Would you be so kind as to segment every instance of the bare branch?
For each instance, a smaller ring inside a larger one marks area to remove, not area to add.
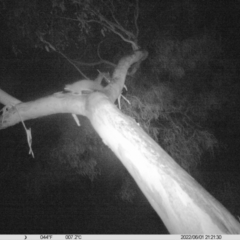
[[[112,0],[111,3],[112,3],[111,6],[111,7],[103,1],[101,2],[108,8],[111,13],[112,17],[117,24],[117,25],[121,26],[120,22],[119,22],[115,16],[115,15],[112,8],[115,6],[113,5]]]
[[[130,40],[126,38],[119,32],[117,32],[112,25],[109,25],[100,21],[96,20],[89,20],[86,22],[91,23],[89,22],[94,22],[106,27],[108,29],[116,34],[122,38],[122,40],[131,44],[133,49],[134,50],[138,50],[139,48],[137,44],[132,40]]]
[[[34,101],[23,103],[18,100],[13,98],[3,91],[0,91],[0,99],[4,104],[15,103],[14,106],[10,106],[4,109],[0,118],[0,130],[16,124],[21,121],[37,118],[53,114],[60,113],[65,113],[78,114],[86,116],[86,108],[85,104],[91,94],[77,94],[77,95],[70,93],[56,93],[50,96],[39,99]],[[114,71],[113,75],[114,81],[111,81],[101,92],[103,93],[109,98],[111,102],[115,102],[117,98],[121,95],[122,89],[124,86],[127,72],[130,66],[136,62],[140,61],[145,58],[147,52],[137,51],[133,54],[128,56],[123,57],[119,62],[117,66]],[[99,81],[103,79],[108,80],[105,73],[98,72],[99,74],[95,81]],[[18,117],[20,113],[21,118]]]
[[[94,66],[102,64],[106,64],[111,66],[115,68],[117,65],[109,61],[105,60],[101,58],[99,49],[101,44],[104,41],[101,41],[98,45],[97,52],[98,58],[99,56],[100,61],[90,63],[82,62],[78,60],[71,60],[76,64],[77,64],[85,66]]]
[[[134,22],[136,30],[136,38],[138,38],[139,32],[138,24],[137,23],[139,15],[139,0],[136,0],[136,6],[134,14]]]
[[[101,41],[98,45],[97,50],[97,54],[100,60],[106,63],[107,64],[111,65],[111,66],[115,67],[117,66],[113,63],[109,61],[102,59],[102,57],[100,55],[100,49],[101,43],[104,41]]]
[[[76,65],[75,63],[64,54],[60,51],[56,51],[63,56],[64,57],[65,57],[68,62],[74,66],[77,70],[85,79],[89,79]]]
[[[88,66],[94,66],[103,64],[107,64],[113,66],[111,67],[116,67],[117,65],[113,63],[106,60],[102,60],[95,62],[89,63],[83,62],[76,60],[71,60],[75,65]]]
[[[77,71],[86,79],[89,79],[76,65],[73,60],[69,59],[65,54],[55,48],[52,44],[45,40],[43,38],[39,33],[38,36],[41,42],[45,43],[47,46],[46,50],[48,51],[48,47],[49,48],[63,56],[70,64],[74,66]]]
[[[136,41],[137,37],[134,34],[123,27],[116,18],[112,10],[108,7],[109,11],[110,10],[112,17],[115,22],[109,20],[100,13],[95,10],[93,5],[89,11],[98,19],[92,19],[85,21],[89,23],[94,22],[99,24],[105,27],[110,31],[118,35],[122,40],[131,44],[133,49],[134,50],[138,50],[139,48]],[[138,0],[136,3],[136,9],[134,15],[134,22],[136,29],[137,35],[138,33],[138,29],[137,22],[139,11]]]

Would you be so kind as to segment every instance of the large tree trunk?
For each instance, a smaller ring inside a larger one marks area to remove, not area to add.
[[[91,99],[89,109],[94,110],[88,112],[88,117],[105,144],[113,151],[122,162],[134,179],[152,206],[161,218],[170,233],[179,233],[177,234],[189,233],[208,234],[206,233],[240,234],[240,223],[229,213],[227,209],[214,198],[185,171],[152,139],[141,129],[133,119],[128,117],[123,114],[104,97],[97,92]]]
[[[8,106],[4,110],[0,120],[0,129],[6,128],[15,124],[21,121],[58,113],[67,112],[87,116],[95,129],[101,137],[103,141],[117,156],[123,163],[151,204],[163,221],[170,233],[230,233],[235,234],[240,233],[240,224],[229,212],[187,173],[153,140],[141,129],[133,119],[124,115],[112,104],[120,94],[124,85],[127,72],[129,68],[133,63],[145,58],[147,54],[138,50],[133,55],[122,58],[114,72],[113,77],[113,81],[105,88],[104,93],[95,93],[77,96],[62,93],[47,97],[31,102],[23,103],[0,90],[0,102]]]

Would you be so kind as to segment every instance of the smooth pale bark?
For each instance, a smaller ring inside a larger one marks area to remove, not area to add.
[[[85,115],[85,110],[86,96],[82,95],[77,95],[75,96],[71,94],[61,94],[54,95],[38,99],[38,100],[26,102],[20,102],[19,104],[6,106],[6,111],[5,109],[0,117],[0,130],[14,125],[22,121],[31,120],[29,119],[34,119],[59,113],[70,113],[82,115]],[[0,95],[2,91],[0,88]]]
[[[32,101],[24,103],[8,94],[0,89],[0,103],[6,105],[0,118],[0,130],[14,125],[22,121],[33,119],[53,114],[62,113],[68,113],[77,114],[85,116],[88,109],[88,99],[92,97],[89,94],[75,95],[71,93],[65,93],[59,92],[47,97],[42,98]],[[117,98],[121,95],[122,90],[125,83],[125,80],[129,67],[136,62],[140,62],[145,59],[149,54],[145,51],[135,51],[132,55],[124,56],[119,62],[113,74],[111,83],[106,86],[102,92],[106,95],[111,102],[115,102]]]
[[[125,77],[130,66],[134,63],[139,61],[147,56],[146,52],[137,51],[132,55],[122,58],[114,72],[112,82],[104,89],[104,93],[93,93],[85,95],[76,95],[60,93],[31,102],[22,103],[0,90],[0,101],[5,104],[10,104],[5,108],[0,120],[0,129],[6,128],[12,126],[21,121],[58,113],[72,113],[87,116],[95,129],[102,139],[123,163],[135,180],[140,188],[163,221],[170,233],[202,233],[207,234],[209,233],[236,234],[240,233],[240,224],[230,213],[186,172],[153,140],[138,126],[135,120],[123,114],[112,104],[120,94],[125,83]]]
[[[240,223],[229,213],[227,209],[214,198],[185,171],[151,138],[142,130],[134,120],[121,113],[115,106],[110,103],[107,97],[96,92],[90,99],[87,116],[90,120],[93,126],[104,142],[114,152],[124,165],[132,176],[152,206],[161,218],[170,233],[176,233],[180,234],[187,233],[210,234],[208,233],[235,234],[240,234]]]

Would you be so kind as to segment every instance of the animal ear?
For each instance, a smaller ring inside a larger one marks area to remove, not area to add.
[[[97,77],[94,81],[95,82],[101,85],[104,84],[106,85],[106,82],[107,84],[111,82],[111,78],[109,73],[107,72],[102,72],[98,70],[99,73]],[[105,80],[104,82],[102,81]]]
[[[65,91],[69,92],[71,90],[67,87],[69,86],[67,84],[64,88],[64,92]]]

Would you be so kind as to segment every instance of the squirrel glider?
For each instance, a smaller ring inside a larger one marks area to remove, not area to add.
[[[105,87],[101,84],[104,78],[108,85],[111,82],[110,77],[111,76],[107,73],[103,73],[99,71],[99,75],[98,76],[94,81],[85,79],[74,82],[75,83],[65,85],[64,90],[65,90],[73,94],[81,95],[83,94],[87,94],[96,91],[102,91],[104,88]],[[79,120],[76,115],[77,114],[72,114],[73,117],[75,121],[78,126],[81,126]],[[121,96],[130,104],[130,103],[124,96],[120,95],[118,98],[118,103],[120,110],[121,108],[120,100]],[[123,86],[127,89],[125,85]]]
[[[102,89],[105,88],[101,85],[104,78],[108,84],[110,81],[108,77],[110,75],[106,73],[103,73],[99,71],[99,75],[98,76],[94,81],[86,79],[82,80],[80,80],[71,84],[67,84],[63,89],[73,94],[81,95],[86,93],[86,94],[91,92],[104,90]],[[81,126],[79,120],[76,115],[77,114],[72,114],[73,117],[75,121],[78,126]]]
[[[64,89],[65,90],[70,92],[74,94],[82,94],[85,92],[90,93],[88,92],[98,91],[102,91],[104,87],[102,86],[102,82],[104,78],[108,85],[109,84],[111,80],[110,81],[110,77],[109,73],[103,73],[99,71],[99,75],[98,76],[94,81],[86,79],[82,80],[80,80],[71,84],[67,84]]]
[[[94,81],[86,79],[81,80],[74,82],[75,83],[65,85],[64,90],[65,90],[73,94],[78,95],[87,94],[96,91],[102,91],[104,88],[105,87],[101,84],[104,78],[108,85],[111,81],[111,79],[109,73],[103,73],[99,71],[99,75],[98,76]],[[120,109],[121,109],[120,98],[123,97],[130,105],[130,102],[122,95],[121,94],[118,98],[118,104]],[[72,115],[78,126],[80,126],[80,124],[79,120],[76,115],[77,114],[72,114]],[[124,84],[124,88],[127,90],[126,86]]]
[[[85,94],[96,91],[101,91],[105,88],[104,87],[102,84],[103,79],[105,79],[105,80],[108,85],[111,81],[111,79],[109,73],[103,73],[99,71],[99,75],[98,76],[95,80],[91,80],[85,79],[77,81],[71,84],[67,84],[64,88],[64,90],[65,90],[72,93],[73,94]],[[121,110],[120,99],[121,96],[129,103],[129,102],[122,94],[118,99],[119,107]],[[127,91],[127,88],[124,84],[124,87]]]
[[[64,89],[65,90],[70,92],[74,94],[81,94],[86,91],[89,92],[96,91],[100,91],[104,88],[103,87],[100,83],[94,81],[88,80],[82,80],[75,82],[71,84],[66,85]]]

